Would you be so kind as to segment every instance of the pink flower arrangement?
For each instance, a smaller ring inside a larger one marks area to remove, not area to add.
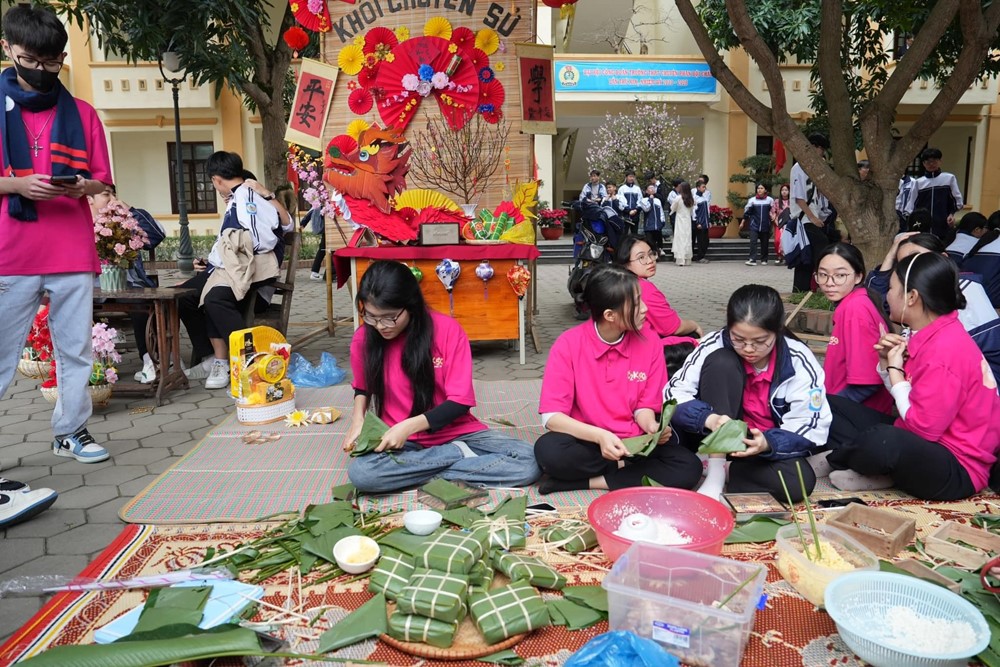
[[[94,221],[94,233],[97,252],[102,264],[127,268],[137,259],[139,250],[149,242],[145,232],[131,214],[128,207],[120,201],[113,201],[99,211]]]
[[[117,330],[102,322],[92,326],[92,335],[93,365],[89,384],[95,386],[110,384],[115,384],[118,380],[116,364],[121,362],[121,357],[116,349],[115,344],[118,334]],[[32,330],[32,334],[37,340],[50,341],[48,325],[48,306],[37,314]],[[57,386],[57,375],[56,362],[54,358],[48,378],[42,383],[42,387],[49,388]]]
[[[553,227],[559,227],[563,226],[568,216],[567,211],[562,209],[541,208],[538,213],[538,226],[542,228]]]

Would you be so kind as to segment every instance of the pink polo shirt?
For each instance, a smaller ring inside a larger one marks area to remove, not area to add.
[[[471,348],[466,334],[459,323],[446,315],[429,310],[434,330],[431,350],[435,381],[431,408],[449,400],[472,407],[476,405],[472,376]],[[387,344],[384,353],[384,375],[385,397],[381,417],[390,427],[409,418],[413,403],[413,388],[402,367],[402,356],[407,336],[405,332]],[[469,434],[488,430],[486,426],[468,412],[438,431],[417,433],[409,439],[426,447],[447,443]],[[355,333],[351,345],[351,364],[354,378],[352,385],[356,390],[367,391],[364,370],[365,338],[371,328],[362,325]]]
[[[837,394],[849,385],[878,385],[877,391],[862,403],[885,414],[891,414],[894,403],[890,393],[885,388],[877,369],[879,358],[874,346],[886,329],[886,324],[869,297],[864,287],[857,287],[837,305],[833,315],[833,327],[824,362],[825,387],[828,394]]]
[[[977,492],[985,487],[1000,444],[1000,397],[997,392],[997,385],[981,352],[954,312],[940,317],[931,324],[912,335],[907,346],[909,356],[903,367],[912,386],[909,398],[911,406],[905,418],[897,418],[895,425],[948,448],[968,473]]]
[[[661,338],[671,336],[676,333],[681,324],[681,319],[677,312],[670,306],[664,294],[652,283],[648,279],[640,278],[641,297],[647,308],[646,323]]]
[[[746,374],[742,404],[743,410],[743,419],[750,428],[756,428],[763,432],[775,427],[770,406],[769,394],[775,370],[776,356],[776,345],[770,353],[767,368],[761,372],[757,372],[753,365],[745,361],[743,362]]]
[[[38,218],[37,222],[25,222],[12,218],[8,212],[8,197],[0,195],[0,275],[38,275],[87,272],[97,274],[100,270],[94,238],[93,220],[87,197],[73,198],[62,196],[46,201],[35,201]],[[76,102],[85,136],[91,178],[108,184],[113,183],[104,129],[94,109],[87,103],[77,98]],[[38,140],[40,148],[37,158],[30,149],[34,173],[52,174],[51,157],[51,110],[33,112],[22,109],[22,117],[26,128],[44,128]],[[29,136],[29,145],[33,143]]]
[[[666,370],[661,342],[645,329],[642,337],[629,331],[618,344],[608,344],[597,334],[594,321],[587,321],[561,334],[551,348],[543,377],[539,407],[540,414],[559,412],[584,423],[608,430],[622,439],[644,433],[635,420],[634,414],[637,409],[647,408],[657,412],[662,408],[662,392],[666,382]]]

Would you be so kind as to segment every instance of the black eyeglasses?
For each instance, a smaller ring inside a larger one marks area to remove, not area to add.
[[[58,60],[40,61],[33,57],[23,54],[14,55],[12,51],[12,56],[16,62],[26,69],[43,69],[48,72],[52,73],[56,73],[60,71],[64,64],[62,60]]]
[[[397,321],[405,311],[405,309],[401,309],[395,316],[390,317],[386,316],[376,317],[370,315],[366,313],[362,314],[362,319],[365,323],[375,327],[390,328],[394,327]]]

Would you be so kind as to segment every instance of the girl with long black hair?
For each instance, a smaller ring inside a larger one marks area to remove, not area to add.
[[[850,401],[831,399],[834,416],[829,442],[833,449],[827,460],[833,468],[831,483],[846,491],[894,487],[926,500],[953,500],[965,498],[984,488],[1000,447],[1000,401],[996,381],[985,358],[958,319],[957,312],[965,303],[953,261],[938,253],[922,253],[901,259],[892,273],[888,295],[891,319],[903,327],[904,334],[885,333],[877,344],[880,372],[894,399],[899,415],[898,419]]]
[[[706,335],[665,389],[665,397],[679,401],[672,422],[684,442],[693,446],[732,419],[744,420],[749,428],[745,451],[729,454],[727,483],[727,455],[714,453],[709,457],[707,475],[698,492],[718,499],[725,487],[732,492],[770,492],[777,498],[785,497],[778,473],[782,473],[787,483],[798,479],[795,462],[799,459],[807,492],[811,492],[816,480],[813,468],[804,460],[826,443],[831,416],[825,390],[823,369],[807,346],[795,338],[784,326],[784,304],[775,289],[760,285],[746,285],[734,291],[727,306],[727,327]],[[801,500],[800,484],[787,484],[794,501]]]
[[[366,412],[371,409],[391,427],[374,452],[354,458],[348,468],[349,479],[361,492],[384,493],[420,484],[434,477],[490,486],[522,486],[534,482],[540,475],[530,444],[490,429],[469,413],[476,403],[472,379],[471,350],[467,336],[456,321],[427,307],[418,283],[408,267],[398,262],[381,261],[373,262],[361,279],[356,303],[364,325],[356,331],[350,347],[355,395],[351,426],[345,438],[345,449],[351,449],[361,431]]]

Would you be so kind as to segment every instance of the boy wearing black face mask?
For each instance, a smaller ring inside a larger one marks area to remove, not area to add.
[[[44,292],[50,299],[49,327],[56,350],[59,398],[51,420],[54,433],[53,454],[87,463],[107,460],[108,452],[94,441],[86,427],[93,407],[87,390],[93,363],[91,336],[94,275],[100,272],[90,208],[85,195],[99,195],[112,180],[104,130],[92,106],[72,97],[59,81],[68,36],[61,22],[52,12],[21,5],[8,9],[3,18],[2,52],[15,65],[0,73],[0,185],[0,342],[0,396],[5,393],[12,380],[19,355]],[[55,502],[56,493],[48,489],[28,490],[25,484],[0,479],[0,528],[33,516]]]

